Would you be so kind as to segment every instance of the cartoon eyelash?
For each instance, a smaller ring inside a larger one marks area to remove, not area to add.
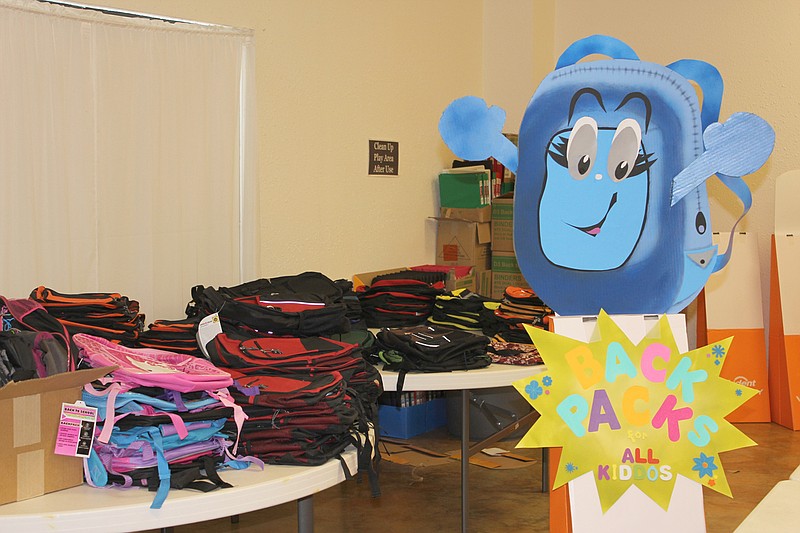
[[[567,143],[568,137],[559,137],[558,142],[554,141],[551,142],[551,150],[548,150],[548,153],[556,163],[565,168],[568,168],[568,164],[566,156]]]
[[[554,140],[551,143],[551,148],[548,153],[554,162],[567,169],[568,165],[566,154],[568,137],[558,137],[558,141]],[[658,159],[650,159],[654,153],[643,153],[639,152],[636,161],[632,170],[628,177],[632,177],[640,174],[648,170]]]
[[[648,170],[658,159],[649,159],[654,153],[639,153],[633,168],[629,176],[627,177],[632,177],[640,174]]]

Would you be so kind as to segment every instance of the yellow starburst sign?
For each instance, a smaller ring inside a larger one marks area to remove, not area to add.
[[[632,486],[636,486],[663,509],[668,509],[677,474],[729,496],[731,492],[718,454],[722,452],[757,444],[725,420],[725,416],[756,394],[756,390],[726,380],[719,375],[733,338],[681,354],[666,316],[661,317],[653,331],[635,346],[608,315],[601,311],[598,317],[599,340],[586,343],[531,327],[527,329],[543,359],[548,371],[513,383],[515,387],[542,416],[519,442],[518,447],[564,447],[555,479],[554,489],[590,471],[596,484],[604,513]]]

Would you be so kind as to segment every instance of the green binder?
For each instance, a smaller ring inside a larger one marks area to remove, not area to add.
[[[440,203],[441,207],[460,208],[479,208],[489,204],[491,200],[490,171],[466,172],[456,172],[444,171],[439,174],[439,181]]]

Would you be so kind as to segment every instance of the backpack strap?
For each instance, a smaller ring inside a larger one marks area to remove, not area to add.
[[[87,483],[91,486],[96,488],[105,486],[108,482],[108,474],[106,469],[94,448],[92,447],[88,458],[83,459],[84,476]]]
[[[84,391],[93,396],[107,396],[105,412],[105,419],[103,427],[97,438],[98,442],[108,443],[113,429],[115,417],[115,406],[116,398],[122,388],[118,382],[112,382],[105,390],[101,391],[96,390],[90,383],[84,384]]]
[[[715,166],[703,172],[687,173],[682,172],[674,179],[671,205],[675,205],[677,201],[706,179],[701,174],[715,172],[720,181],[734,193],[743,204],[743,211],[731,227],[730,234],[725,252],[718,256],[712,271],[717,272],[726,266],[732,253],[734,236],[736,227],[752,206],[752,194],[747,184],[740,176],[757,170],[766,160],[774,144],[774,134],[766,123],[754,115],[734,114],[725,125],[745,124],[748,128],[749,137],[755,138],[754,144],[759,144],[759,140],[765,145],[759,150],[767,153],[761,162],[755,162],[755,168],[736,168],[741,172],[738,176],[723,172]],[[716,138],[715,133],[721,131],[719,123],[712,127],[719,119],[724,84],[719,71],[711,64],[697,60],[685,59],[674,62],[666,67],[696,83],[700,87],[703,98],[701,118],[705,148],[713,147],[713,142]],[[740,151],[733,148],[730,155]],[[697,160],[704,158],[705,152]]]
[[[561,55],[558,60],[555,68],[557,69],[575,64],[582,59],[593,54],[602,54],[610,57],[614,59],[638,60],[639,58],[632,48],[622,41],[613,37],[597,34],[581,39],[575,42],[566,49]]]
[[[32,353],[38,376],[41,378],[47,377],[51,374],[46,367],[44,357],[45,350],[42,345],[42,337],[46,333],[40,332],[34,338],[32,348]],[[51,334],[50,338],[54,338]],[[51,373],[55,375],[55,372]]]
[[[227,388],[226,388],[215,391],[206,391],[210,396],[220,401],[225,407],[229,407],[233,409],[233,416],[237,429],[236,436],[236,440],[228,454],[231,457],[237,453],[241,433],[244,422],[248,417],[241,406],[236,403],[231,396]]]
[[[398,375],[396,387],[396,392],[400,395],[403,391],[404,383],[407,372],[408,369],[402,368],[398,370]]]
[[[733,241],[737,225],[742,220],[749,210],[752,205],[752,197],[750,189],[744,180],[736,176],[730,176],[719,173],[717,175],[718,179],[732,191],[739,198],[743,205],[743,210],[741,214],[734,223],[731,228],[727,247],[724,253],[719,255],[714,265],[713,272],[717,272],[726,266],[730,259],[733,247]]]
[[[341,465],[343,473],[345,477],[345,480],[350,480],[354,477],[348,466],[345,459],[341,454],[337,454],[335,457],[338,459]]]
[[[179,391],[171,390],[166,390],[167,394],[175,404],[176,408],[179,412],[184,412],[188,411],[188,409],[183,401],[182,395]]]
[[[724,86],[722,76],[714,66],[706,62],[692,59],[682,59],[667,65],[667,67],[687,79],[695,82],[701,88],[703,100],[702,102],[701,117],[702,129],[704,130],[711,124],[718,121],[719,117]]]
[[[106,396],[105,418],[101,432],[97,437],[98,442],[108,443],[110,439],[114,427],[117,421],[137,412],[127,412],[120,415],[116,415],[115,407],[118,394],[124,389],[119,382],[112,382],[110,386],[103,391],[99,391],[93,387],[90,382],[84,385],[84,391],[90,395],[99,397]],[[182,418],[178,415],[174,413],[163,411],[156,411],[152,406],[144,405],[140,414],[151,415],[165,415],[169,417],[173,424],[177,433],[181,438],[185,438],[189,433]]]
[[[221,488],[231,488],[232,485],[222,480],[219,475],[217,469],[217,462],[212,456],[206,455],[198,459],[202,465],[193,467],[180,471],[171,473],[170,488],[183,489],[187,488],[204,492],[209,492]]]
[[[162,436],[158,428],[154,427],[145,434],[150,438],[147,440],[151,445],[156,454],[158,475],[160,482],[156,495],[150,507],[152,509],[160,509],[165,501],[169,491],[170,485],[171,472],[168,463],[164,454],[164,449]]]
[[[372,496],[377,498],[381,494],[379,483],[377,465],[380,459],[380,452],[377,446],[379,432],[374,423],[370,408],[365,403],[363,398],[353,389],[348,388],[348,392],[352,398],[358,414],[358,422],[355,428],[350,434],[351,441],[358,450],[358,472],[366,471],[370,484]]]
[[[231,488],[232,485],[222,480],[219,476],[217,469],[217,462],[210,456],[205,456],[202,458],[203,468],[207,477],[219,488]]]

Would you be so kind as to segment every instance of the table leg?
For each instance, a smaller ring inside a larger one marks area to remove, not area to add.
[[[462,388],[462,401],[461,454],[461,469],[462,523],[462,533],[468,532],[469,486],[468,474],[469,462],[470,424],[470,391]]]
[[[569,500],[568,485],[566,484],[556,489],[550,491],[549,501],[550,503],[549,507],[550,533],[572,533],[570,501]],[[548,448],[549,461],[556,469],[560,461],[562,448]],[[556,473],[553,468],[549,468],[549,478],[548,482],[551,487],[555,479]]]
[[[545,493],[549,491],[549,457],[548,448],[541,448],[542,458],[542,485],[541,492]]]
[[[297,499],[298,526],[298,533],[313,533],[314,528],[313,521],[313,504],[312,495],[311,495]]]

